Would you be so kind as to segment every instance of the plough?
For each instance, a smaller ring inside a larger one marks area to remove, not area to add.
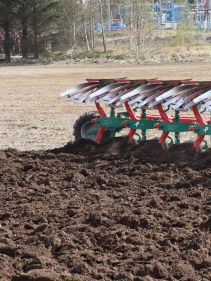
[[[99,143],[106,139],[115,137],[117,133],[126,128],[129,129],[128,136],[130,138],[137,137],[137,141],[147,141],[147,130],[161,130],[161,135],[159,141],[162,145],[168,140],[172,143],[179,144],[181,141],[181,133],[194,132],[196,135],[194,146],[196,150],[207,149],[208,145],[204,138],[211,135],[211,121],[210,117],[211,107],[211,81],[175,80],[141,79],[143,80],[129,80],[125,78],[120,79],[89,79],[84,83],[71,88],[60,95],[62,97],[66,97],[67,102],[86,103],[94,103],[98,112],[92,112],[79,117],[74,126],[74,134],[77,141],[83,138],[91,139]],[[104,106],[108,106],[111,112],[107,115]],[[185,111],[192,112],[192,114],[184,115]],[[174,140],[169,134],[174,132]],[[174,112],[174,114],[168,114],[169,110]]]

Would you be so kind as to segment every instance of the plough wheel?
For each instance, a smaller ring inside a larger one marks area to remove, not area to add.
[[[82,139],[87,139],[91,140],[96,141],[96,137],[100,127],[99,126],[98,124],[94,124],[93,125],[92,120],[96,119],[100,117],[98,113],[99,112],[92,111],[94,112],[89,112],[82,115],[77,119],[74,125],[73,135],[74,135],[76,141],[78,141]],[[108,130],[106,130],[103,134],[101,141],[101,143],[106,141],[110,139],[111,136],[111,132]]]

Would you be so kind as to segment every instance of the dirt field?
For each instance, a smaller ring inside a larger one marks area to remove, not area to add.
[[[149,142],[144,145],[136,145],[121,139],[111,143],[97,147],[93,144],[82,143],[71,145],[52,151],[34,152],[0,151],[0,200],[0,281],[75,281],[102,280],[149,281],[158,280],[211,281],[211,151],[197,155],[189,144],[172,147],[167,153],[156,142]]]
[[[72,125],[74,121],[81,112],[89,108],[68,106],[65,101],[57,99],[60,92],[67,89],[75,84],[83,82],[86,78],[102,78],[116,77],[143,78],[154,78],[159,77],[165,79],[180,79],[191,78],[203,80],[210,80],[211,74],[210,64],[188,64],[184,65],[180,64],[170,65],[142,66],[92,65],[57,65],[37,66],[0,66],[0,110],[1,114],[0,123],[1,133],[0,148],[14,148],[22,150],[41,149],[46,149],[60,146],[68,142],[72,137]],[[71,110],[67,113],[67,109]]]
[[[90,108],[86,106],[76,107],[70,105],[70,112],[66,113],[67,106],[65,101],[56,99],[60,92],[88,77],[111,77],[150,78],[157,77],[169,79],[181,78],[210,79],[211,71],[209,64],[196,65],[128,66],[65,65],[0,67],[1,130],[0,147],[0,281],[91,281],[95,280],[146,281],[162,280],[167,281],[211,281],[211,149],[204,153],[196,153],[190,143],[172,147],[166,152],[155,140],[138,145],[133,141],[128,142],[127,138],[120,138],[99,146],[93,143],[81,142],[76,144],[68,143],[72,136],[72,124],[80,113]]]

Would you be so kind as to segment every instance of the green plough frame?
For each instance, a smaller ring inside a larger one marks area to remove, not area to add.
[[[138,136],[138,140],[139,142],[147,140],[147,130],[153,129],[157,128],[163,132],[175,133],[175,141],[170,136],[168,138],[172,144],[180,144],[181,140],[180,139],[180,134],[186,132],[194,131],[197,134],[208,136],[211,136],[211,124],[207,125],[197,125],[196,122],[179,122],[180,117],[178,111],[176,111],[175,116],[175,121],[171,122],[164,123],[161,119],[155,120],[147,120],[146,115],[146,110],[142,110],[142,118],[139,120],[131,120],[129,117],[127,112],[122,112],[115,114],[115,110],[111,108],[110,117],[102,118],[97,118],[96,121],[99,127],[104,127],[111,132],[111,137],[114,138],[118,132],[126,128],[130,129],[141,130],[141,135],[136,132],[136,136]],[[208,145],[206,141],[204,141],[203,149],[208,149]]]

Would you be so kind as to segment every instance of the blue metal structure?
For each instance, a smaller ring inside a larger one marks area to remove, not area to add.
[[[183,22],[187,21],[187,16],[191,17],[195,25],[195,28],[199,30],[211,30],[211,0],[195,0],[193,4],[190,5],[188,0],[184,0],[182,4],[175,3],[175,0],[160,0],[152,6],[152,11],[154,11],[154,23],[156,29],[177,29],[178,25]],[[119,31],[124,30],[127,24],[127,16],[129,13],[128,7],[120,8],[119,9],[118,19],[111,20],[110,23],[105,23],[104,28],[107,31]],[[102,29],[102,25],[98,22],[95,29],[99,33]]]
[[[183,20],[185,15],[186,5],[182,4],[176,4],[172,3],[168,4],[162,4],[158,3],[154,5],[155,24],[158,29],[172,28],[176,28],[177,26],[177,24],[181,23]]]

